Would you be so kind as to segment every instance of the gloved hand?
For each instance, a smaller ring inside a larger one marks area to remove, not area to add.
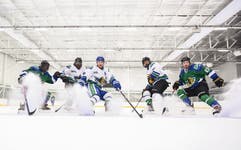
[[[151,86],[153,84],[155,80],[151,77],[148,77],[148,82]]]
[[[217,79],[213,80],[213,81],[217,87],[222,87],[224,84],[224,80],[222,78],[218,77]]]
[[[18,79],[18,83],[21,84],[22,84],[23,80],[23,77],[19,77]]]
[[[78,83],[82,86],[88,85],[87,84],[87,77],[85,76],[81,76],[81,77],[78,81]]]
[[[74,77],[76,80],[81,79],[81,75],[77,76]]]
[[[56,81],[60,76],[62,74],[58,71],[56,71],[53,76]]]
[[[66,76],[62,76],[62,74],[60,77],[64,83],[74,84],[76,81],[70,77]]]
[[[179,81],[176,81],[173,85],[173,90],[177,90],[178,89],[180,84],[179,85]]]
[[[113,87],[117,90],[121,90],[121,86],[119,82],[115,80],[114,82],[113,80]]]
[[[142,91],[142,96],[144,92],[147,91],[151,91],[152,87],[149,85],[147,85]]]
[[[66,76],[60,76],[60,77],[64,83],[68,82],[68,77]]]
[[[79,81],[78,79],[78,83],[82,86],[85,86],[86,85],[85,81],[84,81],[80,79]]]
[[[99,80],[100,84],[103,85],[107,84],[107,82],[104,77],[101,77]]]

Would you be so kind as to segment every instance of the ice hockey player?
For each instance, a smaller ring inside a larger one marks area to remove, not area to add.
[[[224,83],[224,80],[217,75],[214,71],[207,67],[201,64],[192,64],[189,57],[184,57],[181,59],[182,67],[179,77],[179,80],[174,83],[173,88],[175,90],[177,90],[177,94],[183,101],[187,106],[193,108],[193,104],[189,98],[189,97],[198,96],[200,100],[206,103],[213,108],[213,114],[219,113],[221,110],[221,106],[213,97],[209,95],[209,88],[205,78],[206,75],[210,77],[213,81],[217,87],[222,87]],[[187,87],[178,90],[179,86],[185,86]]]
[[[142,93],[142,99],[144,99],[147,105],[148,112],[149,111],[154,111],[152,100],[158,101],[162,101],[163,92],[168,88],[169,84],[167,81],[168,77],[167,75],[162,68],[161,65],[155,62],[152,62],[149,57],[145,57],[142,59],[142,63],[143,67],[147,69],[147,79],[148,83]],[[162,115],[163,114],[164,114],[167,109],[165,106],[161,106]]]
[[[108,69],[104,67],[105,63],[105,61],[104,57],[100,56],[99,55],[96,59],[96,66],[94,66],[86,70],[84,73],[82,80],[86,82],[87,84],[88,89],[90,97],[92,97],[90,99],[93,105],[94,106],[97,102],[101,101],[99,100],[105,101],[105,111],[111,111],[111,105],[112,95],[108,92],[104,90],[103,91],[103,86],[107,84],[111,84],[116,90],[121,90],[121,86],[119,82],[120,81],[117,81],[113,75]]]
[[[81,77],[84,71],[84,68],[82,66],[82,58],[78,57],[77,57],[72,65],[69,65],[63,68],[64,69],[60,72],[57,71],[56,74],[57,74],[57,78],[61,78],[63,82],[64,82],[66,87],[71,86],[75,83],[77,83],[80,78],[81,80]]]
[[[82,58],[78,57],[77,57],[72,65],[69,65],[63,68],[64,69],[60,72],[57,71],[56,74],[57,74],[57,78],[61,78],[64,83],[65,83],[65,87],[67,91],[68,95],[68,99],[67,99],[65,104],[64,107],[66,110],[70,110],[73,103],[73,90],[72,92],[71,87],[76,83],[77,83],[81,82],[81,78],[85,69],[82,66]]]
[[[56,74],[55,73],[52,77],[49,73],[48,70],[49,70],[49,66],[50,66],[49,62],[45,60],[43,60],[40,65],[41,66],[33,66],[26,70],[22,71],[22,72],[19,76],[18,80],[19,84],[22,84],[24,78],[27,74],[31,72],[32,73],[40,77],[42,83],[45,83],[54,84],[54,83],[57,78]],[[25,102],[24,104],[20,104],[20,106],[19,110],[24,110],[25,106]],[[46,103],[45,105],[44,103],[42,107],[47,107]],[[29,100],[28,105],[31,105],[31,101],[30,102]]]

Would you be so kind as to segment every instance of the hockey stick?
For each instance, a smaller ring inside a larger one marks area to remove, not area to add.
[[[62,104],[60,107],[55,110],[55,112],[57,112],[66,104]]]
[[[136,109],[138,106],[142,99],[142,96],[138,101],[138,102],[134,108]],[[134,112],[134,109],[131,111]]]
[[[176,90],[173,90],[171,94],[171,95],[175,95],[174,94]]]
[[[26,91],[27,90],[26,87],[22,87],[24,88],[24,98],[27,110],[29,116],[33,115],[35,113],[37,109],[33,110],[35,111],[30,112],[29,105],[27,100]]]
[[[131,103],[124,94],[121,90],[118,90],[124,98],[130,105],[140,118],[143,118],[143,115],[139,113]]]

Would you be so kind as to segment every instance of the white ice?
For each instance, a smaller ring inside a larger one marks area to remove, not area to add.
[[[188,117],[184,118],[168,117],[144,117],[142,120],[134,115],[128,116],[98,116],[93,117],[75,116],[16,116],[2,115],[0,118],[1,129],[0,138],[0,146],[2,150],[16,150],[20,149],[27,150],[97,150],[122,150],[126,149],[135,150],[203,150],[211,149],[216,150],[241,150],[241,120],[237,119],[219,118],[196,118]]]
[[[123,150],[127,149],[134,150],[218,150],[241,150],[241,118],[231,118],[232,110],[231,108],[234,107],[238,109],[241,103],[226,101],[220,102],[224,107],[224,112],[228,112],[229,116],[215,117],[211,115],[211,109],[205,104],[201,102],[195,103],[196,111],[196,115],[186,115],[180,114],[183,104],[174,97],[169,97],[164,100],[169,101],[171,114],[164,116],[154,113],[144,113],[144,118],[140,119],[130,108],[121,108],[119,114],[104,113],[103,103],[99,103],[96,107],[96,116],[80,116],[78,111],[70,113],[62,111],[56,113],[53,111],[65,101],[57,101],[56,106],[50,111],[40,111],[33,116],[17,115],[17,103],[6,103],[10,105],[0,107],[0,124],[1,128],[0,137],[0,148],[3,150],[16,150],[20,149],[29,150],[82,150]],[[122,106],[127,106],[127,103],[121,103]],[[141,102],[140,106],[146,105]],[[143,108],[138,109],[139,113]]]
[[[56,150],[78,150],[82,149],[89,150],[94,150],[98,149],[102,150],[121,150],[125,149],[148,150],[202,150],[206,149],[227,150],[241,150],[241,119],[235,118],[219,118],[211,116],[209,109],[201,109],[197,111],[198,115],[184,115],[162,116],[155,114],[144,114],[144,118],[140,119],[130,108],[122,108],[120,114],[111,115],[104,112],[103,103],[99,103],[96,108],[96,116],[79,116],[78,113],[69,113],[63,112],[55,113],[52,111],[40,111],[34,116],[16,115],[17,106],[6,106],[0,107],[0,123],[1,127],[0,140],[0,148],[4,150],[15,150],[19,149],[30,150],[41,150],[45,149]],[[204,107],[204,103],[196,103],[196,107]],[[138,109],[140,113],[142,108]],[[143,106],[144,102],[139,105]],[[60,102],[55,105],[59,105]]]

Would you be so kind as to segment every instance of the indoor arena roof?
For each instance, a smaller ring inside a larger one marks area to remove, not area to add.
[[[217,64],[223,61],[232,61],[233,55],[233,47],[240,47],[240,37],[241,31],[240,24],[241,19],[239,11],[241,5],[239,0],[140,0],[53,0],[0,0],[0,52],[9,54],[18,61],[24,61],[38,64],[40,60],[47,59],[57,68],[73,61],[74,57],[81,56],[87,65],[93,64],[97,55],[101,55],[105,56],[109,66],[116,67],[141,67],[140,61],[142,57],[147,56],[168,66],[175,66],[181,55],[189,55],[194,61],[209,62]]]

